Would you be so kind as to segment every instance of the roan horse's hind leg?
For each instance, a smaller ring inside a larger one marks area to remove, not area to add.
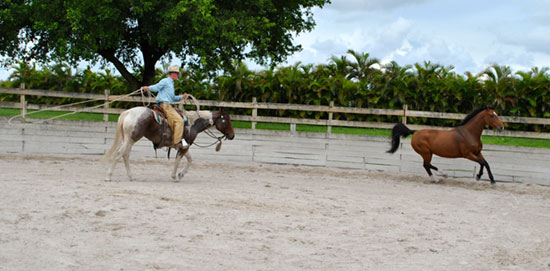
[[[112,163],[108,170],[107,178],[104,180],[110,182],[112,177],[112,174],[116,165],[118,161],[118,155],[117,153],[115,159],[112,160]]]
[[[133,140],[128,140],[126,141],[125,141],[121,149],[121,155],[124,161],[125,167],[127,172],[127,176],[128,176],[130,181],[132,181],[134,180],[131,173],[129,162],[129,157],[132,145],[135,143],[131,141]]]
[[[176,159],[172,173],[171,178],[178,182],[182,180],[184,176],[187,172],[189,168],[192,161],[191,155],[189,154],[188,149],[186,150],[179,150],[177,156],[176,154]],[[176,180],[176,175],[177,169],[180,163],[183,156],[185,156],[187,161],[186,165],[185,166],[182,171],[181,171],[177,174],[177,178]],[[182,153],[185,152],[184,154]]]
[[[111,160],[111,166],[109,167],[107,177],[105,181],[111,182],[113,172],[116,166],[116,165],[122,156],[122,152],[119,146],[119,149],[116,150]]]
[[[112,175],[115,167],[118,162],[121,158],[123,158],[128,177],[129,177],[130,181],[133,181],[133,178],[131,174],[129,162],[129,155],[131,150],[131,146],[135,143],[131,141],[124,141],[122,145],[114,154],[112,160],[110,160],[112,164],[111,165],[108,170],[106,181],[111,181]]]

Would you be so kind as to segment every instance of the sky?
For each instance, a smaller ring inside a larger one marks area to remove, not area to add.
[[[313,10],[316,26],[314,30],[296,36],[294,42],[302,45],[303,50],[289,57],[287,62],[281,65],[292,65],[299,61],[303,64],[326,64],[331,56],[347,55],[348,59],[354,59],[345,52],[349,49],[362,53],[367,53],[385,63],[395,61],[402,66],[427,61],[446,66],[453,66],[455,72],[462,74],[467,71],[474,73],[482,72],[485,68],[494,63],[511,67],[513,71],[526,71],[534,67],[550,67],[550,0],[501,0],[497,1],[475,0],[333,0],[331,4]],[[0,80],[6,80],[11,70],[0,69]],[[251,69],[262,69],[258,65],[248,64]]]
[[[303,51],[288,58],[289,63],[300,61],[305,64],[327,63],[329,57],[346,55],[348,49],[367,54],[386,63],[394,60],[401,66],[428,61],[446,66],[455,66],[454,71],[461,74],[467,71],[477,74],[493,63],[509,66],[515,71],[521,70],[526,71],[534,67],[550,67],[550,0],[501,0],[497,1],[447,0],[334,0],[322,9],[314,9],[314,16],[317,26],[313,31],[296,37],[295,41],[303,46]],[[348,59],[354,58],[348,54]]]

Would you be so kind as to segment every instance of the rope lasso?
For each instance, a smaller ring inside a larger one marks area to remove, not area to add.
[[[70,112],[46,119],[42,119],[38,121],[28,121],[22,124],[32,124],[43,123],[55,119],[62,117],[79,113],[89,111],[96,108],[103,107],[105,103],[99,105],[85,108],[81,110],[75,110],[74,112]],[[24,115],[29,115],[37,113],[44,111],[50,111],[54,109],[61,109],[61,108],[75,105],[80,104],[92,102],[106,100],[104,98],[100,99],[96,99],[84,101],[63,105],[46,108],[28,113]],[[142,88],[139,89],[127,94],[119,97],[107,103],[108,104],[115,102],[139,92],[143,92]],[[19,117],[23,117],[23,113],[12,117],[8,120],[8,124],[12,126],[12,120]],[[148,101],[150,104],[149,100]]]
[[[148,95],[148,98],[146,99],[143,92],[144,92],[144,90],[142,86],[139,90],[141,93],[142,101],[142,105],[146,106],[144,107],[150,107],[148,106],[152,103],[150,102],[152,97],[156,97],[155,96],[151,91],[146,91]],[[147,104],[145,104],[144,100],[147,100]]]
[[[216,146],[216,151],[219,151],[222,141],[225,137],[225,135],[218,137],[211,131],[211,127],[210,127],[204,131],[205,133],[206,134],[212,138],[216,139],[217,140],[212,143],[207,145],[203,145],[197,144],[196,142],[192,143],[197,147],[204,148],[210,147],[216,144],[218,144],[217,148]],[[187,97],[190,97],[196,107],[197,118],[200,118],[200,105],[198,101],[193,95],[187,93]],[[189,115],[187,114],[185,110],[183,110],[183,115],[184,113],[189,120]],[[187,102],[188,98],[184,99],[184,103]]]
[[[190,97],[193,103],[194,103],[196,107],[197,117],[200,117],[200,105],[198,101],[193,95],[189,94],[187,94],[187,98],[186,98],[183,100],[184,104],[187,102],[189,97]],[[185,117],[189,118],[189,115],[187,114],[185,109],[184,108],[183,113],[187,116]]]

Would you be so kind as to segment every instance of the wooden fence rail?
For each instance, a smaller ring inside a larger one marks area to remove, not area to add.
[[[451,119],[456,120],[465,118],[466,114],[409,110],[406,104],[401,110],[369,108],[357,108],[333,106],[333,102],[328,106],[271,103],[260,103],[254,98],[252,102],[233,102],[206,100],[199,100],[200,106],[222,107],[252,109],[252,115],[235,115],[231,117],[235,120],[248,121],[252,122],[252,128],[254,130],[257,122],[283,123],[291,124],[291,131],[296,131],[296,124],[327,126],[327,130],[330,135],[333,126],[371,128],[392,128],[395,123],[372,122],[333,120],[333,113],[343,113],[377,115],[396,116],[401,117],[402,123],[407,123],[407,117],[420,117],[440,119]],[[23,116],[28,109],[38,110],[47,109],[67,111],[76,111],[101,113],[105,115],[104,120],[107,121],[107,114],[120,114],[124,109],[108,108],[109,102],[118,101],[140,103],[154,102],[153,98],[148,101],[139,96],[124,97],[120,95],[111,95],[107,89],[104,94],[75,93],[45,90],[28,89],[22,88],[0,88],[0,94],[13,94],[20,95],[20,103],[4,102],[0,103],[0,107],[13,108],[20,108]],[[64,107],[59,109],[53,108],[57,106],[28,104],[25,99],[25,95],[34,96],[39,96],[95,100],[105,102],[103,107],[90,110],[80,107]],[[328,113],[328,119],[314,119],[292,118],[258,116],[258,110],[288,110],[322,112]],[[550,133],[525,132],[521,131],[507,131],[500,133],[490,130],[485,130],[483,134],[520,137],[550,139]],[[540,125],[550,125],[550,118],[540,118],[520,117],[500,116],[501,120],[506,123],[520,123]],[[411,129],[436,128],[422,125],[409,125]],[[181,101],[179,106],[183,106]]]

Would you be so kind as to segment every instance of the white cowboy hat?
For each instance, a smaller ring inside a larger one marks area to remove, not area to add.
[[[178,74],[180,73],[179,68],[180,67],[174,66],[170,66],[168,70],[168,74],[173,73],[178,73]]]

